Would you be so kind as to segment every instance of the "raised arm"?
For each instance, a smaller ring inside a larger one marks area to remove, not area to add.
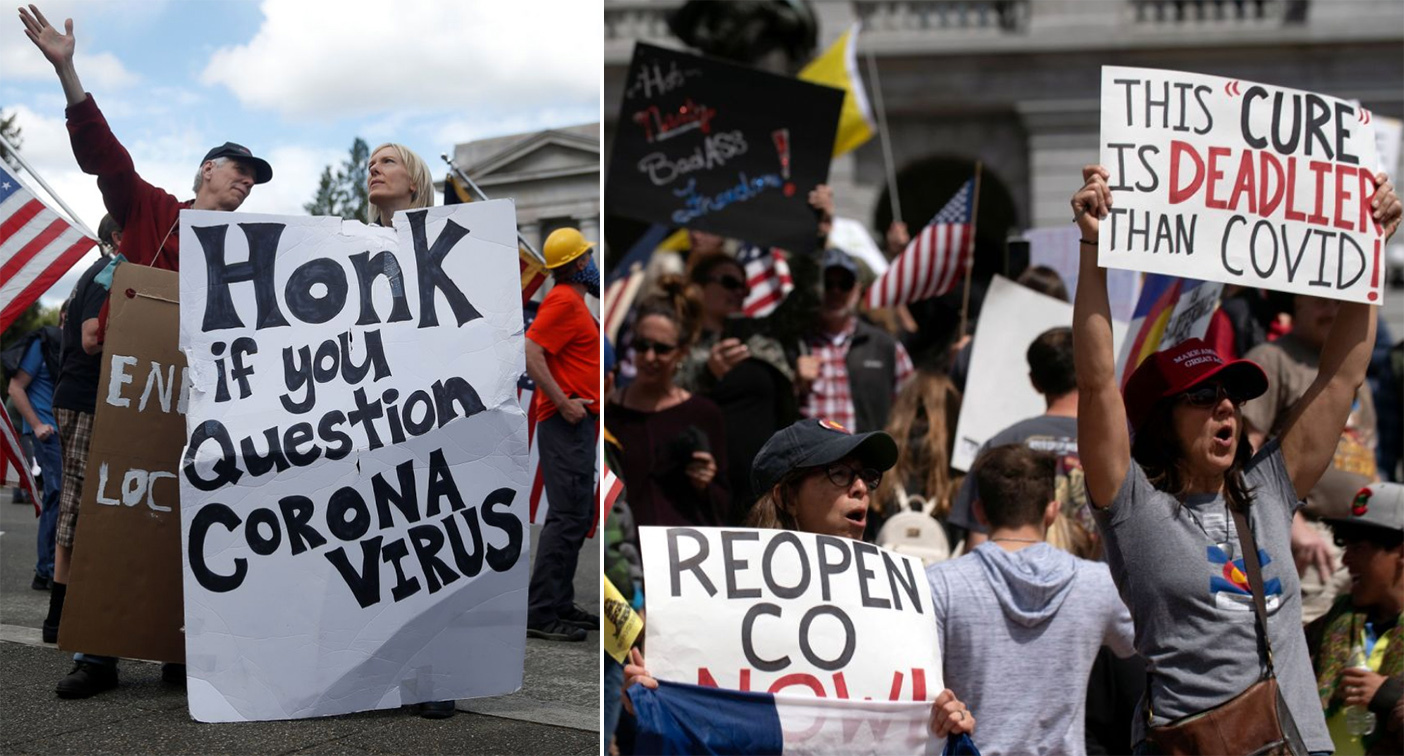
[[[1100,219],[1107,215],[1112,205],[1112,196],[1106,181],[1109,174],[1102,166],[1088,166],[1083,169],[1084,186],[1073,196],[1072,205],[1081,235],[1079,283],[1074,303],[1073,326],[1074,357],[1079,395],[1078,420],[1078,447],[1087,488],[1094,507],[1109,507],[1123,482],[1131,464],[1130,440],[1124,404],[1115,377],[1116,356],[1114,351],[1105,270],[1097,266],[1097,247]]]
[[[1285,464],[1299,498],[1305,498],[1314,487],[1331,461],[1358,389],[1364,381],[1375,337],[1377,315],[1375,306],[1351,301],[1341,305],[1322,349],[1316,379],[1289,413],[1280,436]],[[1378,188],[1372,199],[1372,212],[1386,242],[1394,233],[1400,224],[1401,204],[1385,174],[1379,173],[1375,178]]]
[[[22,8],[18,10],[27,37],[35,44],[54,67],[62,85],[68,106],[78,105],[87,98],[75,69],[73,59],[75,48],[74,26],[72,19],[65,19],[65,34],[58,31],[32,3],[28,9]]]

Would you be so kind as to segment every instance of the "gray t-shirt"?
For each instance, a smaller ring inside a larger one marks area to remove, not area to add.
[[[1110,509],[1094,511],[1104,537],[1108,567],[1136,625],[1136,649],[1148,662],[1154,723],[1158,725],[1220,705],[1257,681],[1263,671],[1251,595],[1242,563],[1236,528],[1221,496],[1191,496],[1182,504],[1172,495],[1153,488],[1138,464],[1133,463]],[[1302,628],[1300,584],[1290,548],[1291,517],[1299,504],[1276,439],[1255,455],[1245,472],[1246,483],[1253,492],[1249,517],[1262,565],[1271,647],[1282,692],[1309,751],[1332,751]],[[1138,715],[1133,725],[1133,740],[1144,738],[1145,717]]]
[[[1079,756],[1087,751],[1084,730],[1087,687],[1092,666],[1103,644],[1122,657],[1133,655],[1131,619],[1104,564],[1082,560],[1042,542],[1011,553],[989,541],[963,557],[933,565],[927,569],[943,660],[943,681],[971,710],[979,722],[978,745],[983,754],[1063,754]]]

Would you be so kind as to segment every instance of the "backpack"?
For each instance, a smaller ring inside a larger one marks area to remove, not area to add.
[[[0,365],[8,376],[12,376],[19,372],[19,367],[34,340],[39,339],[41,355],[48,370],[51,382],[57,382],[60,364],[60,346],[61,332],[56,326],[43,326],[27,334],[12,346],[0,354]]]
[[[899,483],[894,490],[900,511],[884,522],[877,536],[877,543],[883,548],[920,559],[925,567],[950,558],[952,551],[943,527],[932,515],[936,504],[919,495],[909,495]]]

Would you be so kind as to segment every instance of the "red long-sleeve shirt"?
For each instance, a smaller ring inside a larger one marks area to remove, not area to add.
[[[179,270],[179,230],[176,226],[180,210],[192,206],[193,200],[182,202],[168,192],[145,181],[136,171],[130,155],[114,135],[92,96],[88,94],[84,101],[66,109],[67,125],[76,161],[84,172],[95,176],[107,210],[122,228],[123,235],[118,251],[130,262],[168,270]]]

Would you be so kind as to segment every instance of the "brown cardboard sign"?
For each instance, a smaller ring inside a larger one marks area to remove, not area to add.
[[[186,360],[178,348],[179,312],[179,281],[177,273],[128,263],[117,267],[111,288],[108,325],[93,428],[59,642],[62,648],[86,653],[183,663],[184,659],[179,465],[185,440]]]

